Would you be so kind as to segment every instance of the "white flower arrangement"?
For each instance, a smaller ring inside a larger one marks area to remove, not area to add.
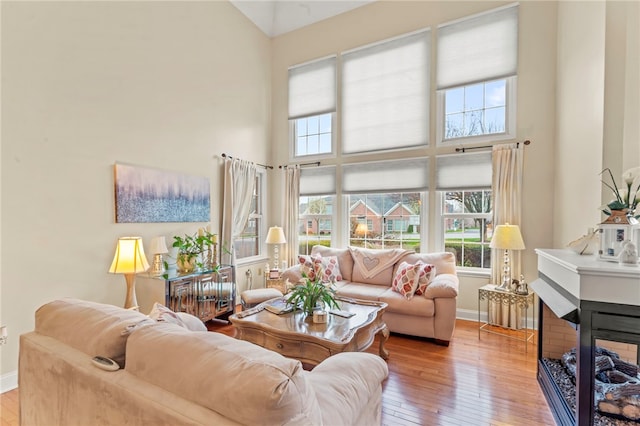
[[[612,182],[610,184],[602,180],[604,185],[613,191],[615,198],[601,208],[604,214],[611,215],[611,210],[622,210],[627,209],[630,214],[633,214],[637,206],[640,202],[640,166],[626,170],[622,175],[623,184],[619,187],[616,182],[610,169],[606,167],[601,173],[601,175],[607,171]]]

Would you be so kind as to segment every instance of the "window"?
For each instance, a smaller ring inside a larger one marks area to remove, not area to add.
[[[264,192],[264,171],[258,171],[256,175],[253,195],[251,203],[250,212],[246,225],[242,233],[234,240],[234,244],[236,259],[241,260],[260,255],[263,238],[265,236],[263,220],[264,202],[263,196]]]
[[[292,146],[293,158],[332,154],[334,150],[333,135],[332,129],[336,107],[336,56],[330,57],[295,66],[289,69],[289,119],[291,123]]]
[[[437,137],[440,144],[453,143],[475,142],[500,139],[513,138],[515,131],[515,82],[517,70],[518,16],[518,7],[512,5],[451,23],[442,25],[438,28],[438,58],[437,67],[438,101]]]
[[[436,156],[436,189],[442,193],[442,208],[440,212],[442,216],[442,246],[444,250],[454,252],[458,266],[472,268],[491,268],[491,251],[488,246],[491,236],[492,203],[491,192],[492,171],[491,152],[481,152]]]
[[[299,232],[298,236],[299,244],[298,253],[309,254],[314,245],[331,246],[336,188],[336,170],[335,166],[308,168],[301,169],[300,181],[299,216]]]
[[[459,191],[443,192],[442,216],[444,235],[444,245],[445,251],[455,252],[457,266],[475,268],[482,268],[486,269],[491,267],[491,251],[489,245],[492,234],[492,226],[491,222],[492,212],[492,205],[491,190],[482,190],[478,191]]]
[[[421,208],[421,198],[419,192],[411,193],[357,194],[348,195],[348,199],[350,224],[349,245],[376,249],[393,248],[404,248],[419,251],[420,240]],[[358,226],[365,223],[367,226]]]
[[[331,154],[333,149],[332,138],[332,121],[333,114],[324,114],[318,116],[296,119],[294,123],[294,133],[295,147],[294,156],[297,157],[324,154]]]

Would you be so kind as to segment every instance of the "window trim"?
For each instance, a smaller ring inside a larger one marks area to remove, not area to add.
[[[436,146],[441,147],[445,146],[466,145],[480,143],[487,143],[506,140],[515,139],[516,135],[517,95],[517,76],[508,77],[476,82],[470,82],[459,86],[438,90],[436,93],[437,102],[436,111]],[[487,83],[500,80],[505,80],[506,101],[505,110],[505,132],[470,136],[448,139],[444,140],[445,120],[445,95],[446,91],[480,83]]]
[[[289,120],[289,129],[288,133],[289,137],[289,162],[306,161],[312,161],[337,157],[337,144],[336,139],[337,125],[336,121],[337,117],[337,113],[335,112],[327,112],[306,117],[301,117]],[[297,135],[296,120],[303,118],[307,118],[324,115],[329,113],[331,116],[331,152],[307,155],[296,155],[296,145]]]
[[[235,258],[237,266],[239,266],[263,261],[268,255],[265,241],[266,235],[266,220],[267,202],[266,204],[267,178],[266,169],[259,169],[256,170],[256,176],[259,182],[258,195],[258,201],[260,205],[260,214],[250,214],[248,219],[258,219],[257,224],[259,231],[257,236],[258,240],[258,253],[255,255],[242,258]]]

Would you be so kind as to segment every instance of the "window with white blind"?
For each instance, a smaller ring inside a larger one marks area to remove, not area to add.
[[[513,138],[515,130],[516,82],[518,55],[518,5],[511,5],[439,26],[437,32],[437,87],[438,91],[437,126],[437,139],[440,144],[472,142]]]
[[[441,238],[443,250],[456,253],[457,266],[465,268],[476,268],[487,269],[491,267],[491,250],[489,246],[492,234],[492,194],[491,189],[492,171],[491,152],[482,152],[437,156],[436,161],[437,165],[436,176],[436,189],[440,191],[441,203]]]
[[[329,167],[303,168],[300,174],[299,225],[299,232],[298,237],[299,243],[298,254],[309,254],[313,245],[319,245],[330,246],[332,237],[336,186],[336,169],[334,165]]]
[[[302,157],[331,155],[334,151],[333,126],[336,108],[336,56],[329,57],[289,68],[289,118],[291,125],[293,158]]]
[[[429,66],[431,33],[428,29],[342,53],[342,153],[347,154],[381,151],[402,148],[424,146],[428,144],[429,100]]]

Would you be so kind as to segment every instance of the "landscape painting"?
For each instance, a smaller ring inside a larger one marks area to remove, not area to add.
[[[208,178],[175,172],[121,164],[114,164],[115,184],[116,223],[145,223],[168,222],[210,222],[210,183]]]

